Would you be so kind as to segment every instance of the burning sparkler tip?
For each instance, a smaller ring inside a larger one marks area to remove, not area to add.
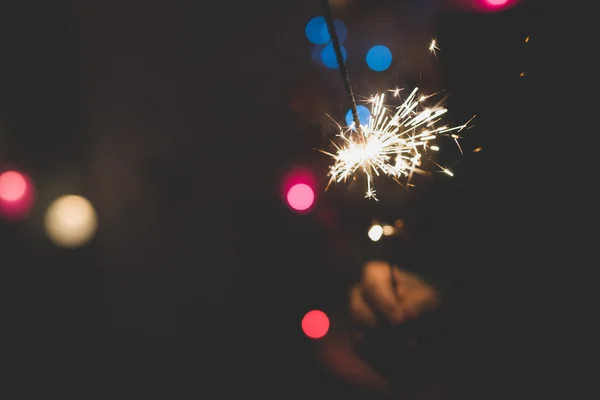
[[[403,180],[406,186],[413,187],[411,180],[415,174],[427,175],[431,173],[421,167],[428,150],[439,151],[438,145],[430,145],[430,141],[444,137],[448,137],[455,141],[462,154],[462,150],[458,144],[459,135],[448,132],[459,132],[465,125],[452,128],[447,126],[435,127],[436,124],[448,110],[438,104],[433,106],[425,106],[421,104],[431,96],[420,96],[416,87],[404,100],[400,106],[393,108],[384,105],[385,94],[375,95],[366,101],[371,104],[371,116],[367,124],[361,126],[359,133],[351,127],[344,129],[338,124],[340,131],[338,135],[339,141],[333,144],[337,151],[335,154],[320,150],[319,151],[333,158],[334,162],[329,171],[330,183],[345,181],[349,178],[355,179],[357,174],[363,173],[367,180],[366,198],[378,201],[374,187],[374,178],[383,175],[389,176],[402,185]],[[454,176],[451,171],[433,162],[447,175]],[[400,89],[390,89],[389,91],[399,95]]]

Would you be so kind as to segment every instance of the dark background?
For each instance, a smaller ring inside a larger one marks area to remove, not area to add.
[[[324,114],[342,121],[348,106],[338,72],[313,65],[303,27],[310,18],[321,13],[318,2],[107,1],[16,2],[2,8],[0,72],[0,161],[3,169],[15,168],[28,173],[39,192],[32,214],[20,223],[0,221],[0,258],[3,304],[3,360],[9,368],[5,378],[13,399],[45,395],[71,399],[163,399],[264,397],[269,398],[345,398],[348,389],[323,370],[298,325],[304,313],[316,307],[333,313],[343,308],[345,290],[363,261],[372,256],[393,258],[442,284],[469,317],[463,362],[486,377],[466,379],[472,387],[510,387],[521,382],[524,354],[513,343],[529,341],[520,322],[529,321],[537,296],[525,279],[538,271],[531,240],[538,216],[533,211],[536,173],[524,173],[536,160],[529,152],[546,107],[534,100],[544,95],[549,73],[543,66],[542,52],[548,48],[541,7],[525,1],[498,13],[486,13],[456,1],[346,1],[333,12],[349,26],[348,66],[356,93],[366,95],[398,85],[420,85],[428,91],[447,90],[450,123],[458,124],[478,115],[462,142],[463,157],[450,146],[442,155],[453,167],[455,178],[421,179],[412,191],[381,181],[382,200],[376,205],[362,198],[362,187],[338,186],[319,194],[314,212],[301,216],[290,212],[281,197],[280,184],[288,170],[298,166],[312,170],[325,186],[328,159],[312,149],[324,145],[333,128]],[[100,229],[93,243],[77,251],[58,250],[44,236],[40,223],[47,204],[62,193],[78,193],[89,198],[100,215]],[[391,221],[405,219],[405,235],[372,245],[365,234],[373,219]],[[364,65],[364,52],[376,42],[388,44],[394,53],[392,68],[382,74],[371,71]],[[426,51],[431,37],[439,38],[438,60]]]

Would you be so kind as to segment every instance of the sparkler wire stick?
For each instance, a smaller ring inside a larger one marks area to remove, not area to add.
[[[361,126],[357,110],[356,102],[350,81],[348,72],[344,61],[338,36],[335,27],[331,7],[328,0],[323,0],[322,3],[324,15],[327,24],[328,30],[336,56],[338,67],[343,79],[344,86],[346,90],[355,127],[358,133],[361,133]]]
[[[332,12],[329,0],[322,0],[322,4],[324,15],[338,64],[338,68],[342,76],[343,81],[347,94],[355,127],[358,133],[362,135],[361,128],[361,124],[358,115],[355,97],[353,92],[352,87],[341,49],[339,38],[335,29],[334,21],[332,16]],[[395,296],[399,298],[397,290],[397,281],[394,272],[394,268],[390,262],[390,279],[391,287]]]

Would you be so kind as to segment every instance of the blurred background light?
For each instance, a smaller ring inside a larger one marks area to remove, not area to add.
[[[451,8],[455,8],[460,10],[469,12],[473,11],[485,13],[496,12],[500,12],[514,7],[520,4],[521,0],[447,0],[445,6]]]
[[[384,236],[390,236],[394,234],[395,232],[395,230],[393,226],[389,225],[384,225],[382,228],[382,232]]]
[[[366,58],[367,65],[373,70],[379,72],[384,71],[389,68],[392,62],[392,53],[386,46],[378,45],[371,48],[368,52]]]
[[[317,198],[316,194],[317,180],[313,172],[308,168],[298,166],[291,169],[285,176],[282,181],[281,192],[282,200],[293,210],[297,212],[304,213],[311,210]]]
[[[517,4],[518,0],[478,0],[479,5],[475,6],[483,11],[491,11],[491,12],[504,10]]]
[[[368,125],[371,114],[370,115],[370,110],[366,107],[362,105],[358,105],[356,108],[359,119],[361,125]],[[353,110],[349,109],[346,114],[345,119],[345,121],[348,126],[354,126],[352,111]]]
[[[27,184],[26,180],[23,175],[15,171],[9,171],[0,175],[0,198],[5,201],[14,201],[18,200],[23,197],[26,192],[27,188]]]
[[[343,21],[339,20],[334,20],[335,33],[336,32],[337,33],[340,44],[344,43],[346,40],[348,36],[348,31],[347,27]],[[329,32],[327,26],[325,26],[324,29],[324,33],[322,33],[322,36],[326,36],[327,40],[326,42],[330,41],[330,37]]]
[[[500,7],[506,5],[508,2],[508,0],[484,0],[489,6],[496,7]]]
[[[286,198],[290,207],[297,211],[307,211],[313,204],[315,199],[315,195],[313,189],[308,185],[303,183],[299,183],[294,185],[288,190]]]
[[[324,44],[330,41],[330,36],[325,18],[321,16],[318,16],[311,19],[307,24],[305,28],[305,32],[306,36],[311,43],[318,45]],[[344,22],[340,20],[334,20],[334,24],[340,43],[344,43],[348,36],[348,29]]]
[[[311,52],[311,59],[314,64],[318,66],[323,67],[324,65],[323,60],[322,62],[321,54],[325,46],[326,45],[314,45]]]
[[[318,16],[313,18],[309,21],[305,27],[305,34],[309,41],[314,44],[323,44],[329,41],[329,35],[327,30],[327,26],[325,18],[321,16]]]
[[[338,68],[338,64],[335,52],[333,45],[330,43],[325,46],[321,52],[321,59],[323,63],[326,67],[331,69]],[[343,61],[346,62],[347,58],[347,52],[344,46],[340,46]]]
[[[18,219],[24,217],[29,211],[33,203],[34,195],[33,185],[28,177],[21,172],[13,171],[7,171],[0,174],[0,214],[7,219]]]
[[[383,233],[383,229],[380,225],[376,224],[369,229],[368,234],[369,238],[373,241],[377,241],[381,238]]]
[[[72,195],[67,195],[58,198],[50,205],[46,212],[45,219],[45,229],[48,236],[52,242],[61,247],[68,248],[74,248],[82,246],[91,240],[95,234],[97,229],[97,217],[94,208],[88,200],[80,196]]]
[[[319,339],[325,336],[329,330],[330,324],[329,318],[327,316],[323,311],[318,310],[314,310],[309,312],[303,317],[301,325],[303,331],[305,335],[312,339]]]

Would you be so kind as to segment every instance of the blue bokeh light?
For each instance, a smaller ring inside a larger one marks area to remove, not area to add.
[[[305,28],[305,32],[306,36],[311,43],[319,45],[324,44],[330,41],[330,36],[325,18],[321,16],[318,16],[311,19],[307,24]],[[336,19],[334,22],[334,26],[340,43],[344,43],[348,36],[348,29],[344,22]]]
[[[321,52],[321,59],[323,63],[326,67],[331,69],[338,68],[338,64],[337,59],[333,45],[330,43],[325,46]],[[347,52],[344,46],[339,46],[342,54],[342,58],[344,62],[347,60]]]
[[[357,112],[361,125],[365,126],[368,125],[371,115],[370,110],[366,107],[362,105],[358,105],[357,108]],[[354,122],[352,113],[351,109],[349,109],[346,115],[345,119],[347,126],[354,126]]]
[[[305,28],[305,32],[306,36],[311,43],[316,44],[323,44],[329,41],[329,36],[326,22],[325,18],[321,16],[318,16],[311,19],[307,24]]]
[[[368,52],[366,58],[367,65],[373,70],[379,72],[384,71],[390,67],[392,60],[392,53],[386,46],[378,45],[371,48]]]
[[[346,40],[348,36],[348,30],[344,22],[340,20],[334,20],[334,23],[335,31],[337,34],[340,44],[344,43]],[[330,41],[330,37],[327,25],[325,24],[326,25],[322,28],[323,32],[322,31],[321,36],[326,38],[327,40],[325,41]]]
[[[312,50],[311,51],[311,59],[314,64],[320,67],[325,67],[321,58],[321,54],[325,45],[314,45]]]

